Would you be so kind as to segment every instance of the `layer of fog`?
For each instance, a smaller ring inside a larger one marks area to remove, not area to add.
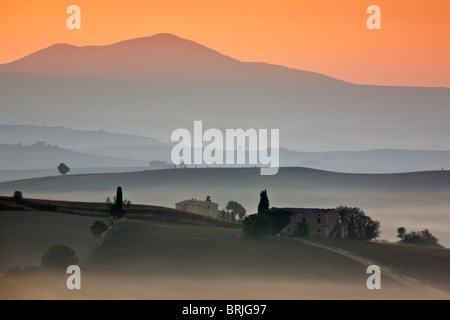
[[[381,222],[381,239],[396,240],[396,229],[403,226],[409,230],[420,230],[427,228],[440,239],[443,245],[450,246],[450,186],[447,172],[424,173],[395,175],[353,175],[337,174],[301,169],[284,169],[275,176],[260,176],[258,169],[239,169],[235,171],[228,169],[193,169],[191,170],[167,170],[105,175],[56,177],[52,178],[0,184],[0,195],[12,195],[15,189],[20,189],[26,197],[62,200],[102,202],[114,195],[116,187],[120,185],[124,191],[124,197],[137,204],[148,204],[165,206],[174,208],[177,201],[193,198],[204,200],[208,194],[223,209],[229,200],[239,201],[251,213],[256,212],[259,200],[259,192],[263,189],[268,189],[270,205],[276,207],[334,208],[340,205],[344,205],[361,207],[372,218]]]
[[[333,281],[326,281],[318,279],[304,279],[268,277],[242,277],[238,275],[233,277],[197,278],[185,277],[181,275],[168,277],[160,276],[142,276],[126,274],[122,276],[106,276],[99,274],[89,274],[82,277],[82,290],[69,290],[65,287],[67,279],[63,276],[57,277],[45,276],[25,277],[18,279],[9,279],[0,283],[0,299],[141,299],[164,300],[196,299],[203,300],[217,299],[232,300],[279,300],[320,299],[425,299],[429,297],[415,290],[395,282],[387,278],[383,279],[382,290],[368,290],[365,283],[365,279],[344,281],[337,279]]]

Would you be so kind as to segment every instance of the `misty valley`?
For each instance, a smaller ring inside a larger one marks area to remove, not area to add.
[[[116,299],[191,300],[410,299],[450,299],[450,127],[450,88],[355,84],[318,73],[270,63],[241,61],[190,40],[166,32],[150,36],[91,46],[56,44],[0,66],[0,299]],[[177,309],[177,316],[258,316],[270,311],[269,305],[255,303],[212,305],[189,302]],[[368,29],[362,24],[364,36],[382,39],[389,31],[388,23],[381,29],[379,7],[374,6]],[[66,33],[88,32],[87,18],[80,23],[79,7],[73,6]],[[303,44],[309,37],[302,37],[302,54],[315,51]],[[347,71],[358,68],[355,59]],[[327,51],[327,65],[333,61]]]

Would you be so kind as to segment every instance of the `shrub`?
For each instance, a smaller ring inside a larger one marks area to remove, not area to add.
[[[53,269],[57,270],[66,269],[70,265],[75,265],[79,263],[79,259],[76,255],[75,251],[69,247],[64,245],[53,245],[42,255],[41,260],[41,265],[44,267]]]
[[[96,237],[98,237],[108,229],[107,225],[102,221],[98,220],[91,225],[90,229],[92,234]]]
[[[60,163],[57,168],[60,174],[64,175],[68,173],[69,171],[70,173],[70,168],[65,164],[64,163]]]
[[[290,221],[291,213],[282,209],[271,209],[267,211],[264,214],[268,216],[270,223],[270,229],[272,234],[275,235],[277,234],[284,228],[288,225]]]
[[[422,230],[424,231],[413,231],[409,233],[405,233],[402,238],[401,242],[406,243],[407,243],[418,245],[422,245],[435,246],[442,247],[439,243],[439,239],[431,234],[431,232],[427,229]]]
[[[18,276],[16,277],[32,274],[36,274],[42,271],[42,268],[43,267],[30,265],[31,266],[26,266],[22,268],[18,267],[14,267],[7,270],[4,274],[6,276],[13,277]]]
[[[270,227],[270,220],[266,215],[262,214],[254,214],[246,217],[243,221],[243,231],[245,235],[252,237],[264,236],[268,234]]]
[[[16,203],[20,203],[23,199],[23,195],[21,191],[15,191],[13,195],[13,199]]]
[[[112,204],[109,211],[110,211],[110,215],[115,218],[122,218],[124,216],[125,212],[122,208],[115,204]]]

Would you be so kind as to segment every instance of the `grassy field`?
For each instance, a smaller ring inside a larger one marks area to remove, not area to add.
[[[365,266],[340,255],[286,238],[272,238],[253,240],[242,238],[240,230],[170,223],[129,221],[126,225],[114,232],[102,246],[96,249],[88,261],[82,265],[82,291],[70,291],[66,289],[64,275],[25,276],[19,279],[5,279],[0,286],[0,298],[51,298],[76,299],[80,298],[121,299],[414,299],[429,298],[421,293],[386,277],[382,278],[382,290],[367,290],[366,285],[367,275]],[[434,262],[428,261],[429,266]]]
[[[43,199],[34,199],[24,198],[18,204],[13,201],[11,197],[0,196],[0,212],[6,208],[6,210],[24,211],[29,210],[34,210],[58,212],[92,217],[107,218],[110,216],[108,207],[106,203],[96,202],[63,201]],[[148,205],[133,204],[126,208],[126,215],[128,219],[159,221],[185,223],[193,223],[197,225],[224,226],[232,226],[232,225],[221,221],[200,215],[167,207]]]
[[[366,266],[336,253],[303,243],[293,238],[269,238],[254,240],[243,237],[239,229],[174,222],[129,220],[125,225],[109,233],[103,245],[93,250],[95,238],[89,233],[89,226],[97,217],[38,211],[2,211],[0,215],[0,270],[15,266],[38,265],[42,253],[51,245],[58,243],[69,245],[82,257],[82,291],[68,291],[65,286],[66,274],[39,273],[0,279],[0,299],[22,298],[29,299],[85,299],[302,299],[425,299],[430,297],[418,291],[382,275],[382,290],[367,290],[366,285]],[[435,249],[389,244],[323,240],[314,242],[347,250],[442,290],[450,293],[450,249]]]
[[[362,257],[375,261],[381,265],[393,268],[400,271],[406,276],[410,276],[432,286],[450,293],[450,249],[418,246],[392,243],[363,242],[325,239],[317,242],[333,247],[343,248],[347,251],[352,252]]]
[[[74,249],[80,258],[85,258],[92,248],[96,238],[90,232],[90,225],[96,220],[104,220],[108,223],[106,219],[41,211],[0,211],[0,272],[16,266],[21,267],[29,265],[40,265],[40,260],[42,253],[46,251],[51,245],[58,244],[68,245]]]

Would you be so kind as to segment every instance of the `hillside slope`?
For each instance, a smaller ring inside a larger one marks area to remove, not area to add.
[[[24,296],[30,298],[37,295],[73,299],[85,298],[98,299],[288,299],[426,299],[431,297],[386,277],[382,277],[382,290],[368,290],[366,286],[367,275],[365,266],[338,254],[288,239],[275,238],[252,240],[239,237],[239,231],[227,229],[182,225],[137,222],[131,222],[113,233],[103,245],[95,251],[87,263],[82,265],[83,275],[83,290],[70,291],[57,283],[61,278],[46,279],[30,278],[25,285],[19,286],[13,281],[0,284],[0,296]],[[432,271],[432,260],[426,260],[430,269]],[[449,263],[448,251],[445,262]]]
[[[133,135],[122,134],[99,129],[96,131],[76,130],[63,127],[53,127],[49,126],[0,124],[0,144],[32,144],[38,141],[43,141],[48,144],[57,146],[64,148],[75,150],[86,148],[101,148],[114,147],[126,145],[161,145],[161,143],[156,139]]]
[[[123,173],[60,176],[14,181],[0,184],[0,195],[11,196],[15,190],[22,190],[24,197],[76,201],[85,201],[100,202],[113,195],[117,186],[122,186],[125,197],[133,203],[152,204],[174,208],[176,202],[192,198],[205,199],[208,194],[221,210],[229,200],[239,201],[249,213],[256,212],[259,200],[259,191],[267,188],[271,207],[332,208],[341,205],[345,205],[361,207],[368,215],[381,222],[382,238],[395,241],[397,228],[403,226],[409,231],[427,228],[440,239],[443,246],[450,246],[450,214],[450,171],[442,171],[396,174],[344,174],[301,168],[281,168],[276,176],[261,176],[258,169],[205,168],[203,169],[172,169]]]
[[[95,220],[101,220],[108,224],[108,219],[97,217],[79,216],[47,211],[0,211],[0,274],[13,267],[23,267],[31,265],[40,265],[42,255],[50,246],[58,244],[67,245],[74,249],[81,261],[85,261],[89,253],[94,247],[95,238],[91,233],[89,228]]]
[[[140,166],[138,167],[148,166],[148,162],[144,161],[127,158],[124,152],[122,158],[97,155],[69,150],[54,146],[25,146],[5,144],[0,144],[0,167],[4,170],[37,169],[46,169],[55,168],[55,174],[57,174],[56,167],[62,162],[69,166],[74,168],[93,167],[127,167]]]

